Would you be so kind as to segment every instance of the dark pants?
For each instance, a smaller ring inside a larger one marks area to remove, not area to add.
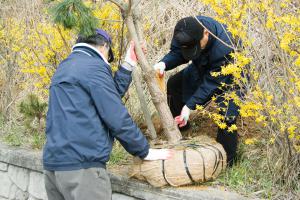
[[[169,78],[167,84],[167,88],[168,104],[172,113],[173,117],[180,115],[182,107],[186,104],[183,101],[183,71],[182,71]],[[227,154],[227,161],[229,165],[231,165],[236,155],[237,146],[238,142],[238,136],[237,131],[230,132],[226,129],[222,129],[218,128],[217,141],[222,144]],[[225,117],[225,122],[228,127],[236,123],[236,119],[238,115],[238,107],[232,100],[228,102],[228,105],[225,105],[224,97],[221,96],[216,99],[216,102],[221,109],[220,114]]]

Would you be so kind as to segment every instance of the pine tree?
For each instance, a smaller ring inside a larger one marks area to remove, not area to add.
[[[42,127],[41,126],[41,121],[45,116],[47,105],[47,103],[45,103],[41,102],[37,96],[33,94],[30,94],[24,101],[20,103],[19,108],[20,113],[23,114],[23,115],[25,119],[25,125],[29,130],[34,131],[41,131]],[[33,121],[37,119],[38,123],[38,129],[36,130],[30,125],[34,122]]]
[[[83,0],[64,0],[55,4],[50,10],[52,14],[54,17],[54,21],[55,23],[63,25],[65,28],[69,29],[73,29],[77,30],[79,34],[87,37],[93,34],[98,24],[98,22],[97,18],[93,15],[92,10],[92,9],[86,6],[82,1]]]

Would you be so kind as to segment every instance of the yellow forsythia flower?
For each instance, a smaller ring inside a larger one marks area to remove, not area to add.
[[[249,138],[247,139],[243,142],[247,145],[254,145],[257,141],[257,139],[255,138]]]
[[[236,129],[237,131],[237,126],[234,124],[232,125],[229,127],[228,126],[228,131],[231,132],[235,131]]]

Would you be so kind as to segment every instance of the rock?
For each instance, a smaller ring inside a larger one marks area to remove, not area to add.
[[[37,199],[32,196],[31,196],[27,199],[30,200],[39,200]]]
[[[31,169],[35,171],[43,171],[43,167],[41,158],[42,156],[42,151],[37,151],[19,148],[17,147],[10,147],[0,142],[0,162],[8,163],[13,165],[16,166],[20,166],[23,168]]]
[[[138,200],[136,198],[130,197],[129,196],[118,193],[113,193],[112,196],[112,200]]]
[[[22,168],[11,165],[8,168],[8,174],[10,178],[13,182],[16,185],[23,191],[27,191],[29,179],[29,173],[27,169]]]
[[[13,184],[8,175],[9,174],[5,172],[1,172],[0,170],[0,186],[1,184],[0,191],[0,196],[5,197],[3,198],[8,198],[9,196],[10,190]]]
[[[2,171],[6,172],[8,168],[8,164],[6,163],[0,162],[0,171]]]
[[[19,189],[18,189],[16,193],[15,198],[17,200],[27,200],[29,195],[28,192],[25,192]]]
[[[248,198],[244,197],[232,192],[223,191],[215,188],[209,187],[204,188],[206,189],[189,189],[170,187],[159,188],[155,188],[152,186],[143,182],[132,179],[128,179],[128,177],[123,177],[110,174],[110,178],[113,192],[118,193],[124,194],[138,199],[144,199],[151,200],[149,199],[170,200],[180,199],[185,200],[189,199],[192,200],[222,200],[226,199],[235,200],[248,200]]]
[[[25,192],[18,188],[19,187],[13,184],[10,189],[9,199],[18,200],[27,200],[29,195],[27,194],[29,193]]]
[[[44,182],[44,178],[42,173],[38,173],[38,172],[31,171],[29,176],[30,176],[28,192],[29,192],[30,196],[32,195],[34,197],[38,199],[47,199],[47,197]]]
[[[15,184],[12,184],[11,188],[10,186],[9,199],[15,199],[18,188]]]

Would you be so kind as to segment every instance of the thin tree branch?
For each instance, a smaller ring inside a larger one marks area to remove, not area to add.
[[[126,11],[124,10],[128,10],[128,3],[125,3],[125,1],[119,0],[110,0],[110,2],[111,2],[118,6],[121,10]]]

